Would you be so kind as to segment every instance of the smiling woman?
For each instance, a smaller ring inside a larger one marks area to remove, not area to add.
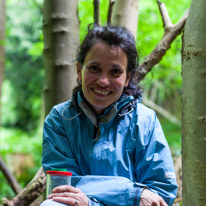
[[[159,121],[156,116],[155,112],[141,104],[141,92],[137,82],[135,82],[135,73],[138,67],[138,57],[135,40],[129,31],[125,27],[109,26],[104,27],[96,26],[88,31],[88,33],[78,50],[77,61],[78,86],[73,91],[73,98],[54,107],[46,118],[44,125],[43,153],[42,164],[45,171],[63,168],[70,172],[75,176],[81,176],[81,179],[75,187],[68,185],[57,186],[48,197],[49,200],[43,201],[42,206],[58,205],[99,206],[107,205],[110,206],[145,206],[157,205],[161,206],[172,205],[177,193],[177,187],[171,155]]]
[[[84,96],[98,115],[102,114],[105,108],[106,108],[118,100],[122,94],[124,88],[127,87],[131,76],[131,74],[127,72],[127,58],[126,54],[120,47],[116,46],[111,46],[106,43],[100,41],[95,43],[86,56],[83,65],[77,62],[78,74],[78,79],[82,85],[82,89]]]

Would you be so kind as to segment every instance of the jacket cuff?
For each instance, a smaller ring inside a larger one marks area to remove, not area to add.
[[[134,199],[133,206],[139,206],[142,192],[146,187],[138,187],[140,188],[136,188],[136,193]]]
[[[101,201],[96,199],[97,198],[91,197],[93,196],[88,196],[89,202],[89,206],[103,206],[103,204],[101,204]]]
[[[135,187],[135,193],[133,199],[133,204],[130,204],[134,206],[139,206],[140,201],[142,192],[143,190],[149,188],[145,185],[140,183],[135,183],[136,188],[135,186],[134,189]]]

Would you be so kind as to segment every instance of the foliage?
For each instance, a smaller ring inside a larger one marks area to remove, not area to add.
[[[43,74],[42,47],[42,37],[42,19],[41,10],[34,5],[31,1],[25,1],[9,0],[7,3],[6,44],[6,60],[5,79],[3,93],[3,97],[2,108],[3,112],[2,117],[2,124],[7,127],[15,126],[25,130],[30,130],[36,128],[38,125],[38,120],[40,115],[41,101],[42,97],[41,96],[43,84]],[[10,98],[6,97],[8,92]]]
[[[1,204],[2,197],[3,199],[6,195],[7,198],[12,198],[15,194],[11,189],[9,184],[7,184],[7,182],[4,177],[2,173],[0,173],[0,181],[1,179],[0,189],[1,193],[0,194],[0,206]]]
[[[166,138],[168,142],[171,152],[173,156],[180,156],[181,150],[181,127],[178,126],[172,123],[166,119],[160,116],[159,118]]]
[[[87,32],[87,29],[88,25],[94,22],[93,15],[93,0],[80,0],[79,3],[79,7],[78,5],[79,12],[80,28],[80,41],[82,41]],[[109,3],[109,1],[100,1],[100,15],[101,25],[106,25],[107,19],[107,15]]]
[[[17,178],[18,181],[22,187],[23,188],[32,178],[41,165],[42,143],[42,129],[28,133],[29,132],[23,132],[22,130],[18,129],[7,129],[1,128],[0,131],[0,153],[4,160],[10,170],[11,171],[12,171],[12,167],[14,167],[14,165],[8,165],[8,160],[9,154],[11,155],[20,154],[23,156],[27,156],[31,157],[28,161],[32,160],[31,163],[27,163],[27,165],[23,168],[24,172],[20,174],[22,175],[17,175],[18,171],[15,171],[14,174]],[[8,185],[5,178],[1,172],[0,173],[0,192],[1,190],[0,196],[0,200],[4,197],[10,197],[14,196],[14,192],[12,190]],[[17,165],[20,163],[19,158],[18,161],[19,161]],[[20,165],[20,170],[22,166]]]

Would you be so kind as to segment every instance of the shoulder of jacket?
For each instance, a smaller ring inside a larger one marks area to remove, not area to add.
[[[155,120],[156,118],[156,112],[152,109],[148,107],[141,103],[137,103],[137,108],[136,106],[137,110],[137,113],[139,121],[140,120],[146,120],[150,119],[151,120]]]
[[[144,112],[152,114],[156,112],[152,109],[148,107],[141,103],[137,103],[137,108],[140,112]]]
[[[49,118],[53,118],[57,119],[55,118],[60,118],[62,117],[62,113],[69,108],[70,108],[71,104],[71,100],[67,100],[69,101],[63,102],[53,106],[51,110],[47,116],[46,119]]]
[[[52,108],[52,110],[56,110],[58,112],[62,112],[65,108],[69,108],[71,106],[71,102],[73,101],[69,100],[68,101],[60,103],[56,105]]]

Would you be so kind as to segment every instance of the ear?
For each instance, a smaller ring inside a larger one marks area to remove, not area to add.
[[[125,86],[123,87],[127,87],[130,81],[131,77],[131,72],[128,72],[127,75],[125,83]]]
[[[80,62],[76,62],[76,66],[78,79],[81,83],[82,79],[82,75],[81,73],[82,69],[82,66]]]

